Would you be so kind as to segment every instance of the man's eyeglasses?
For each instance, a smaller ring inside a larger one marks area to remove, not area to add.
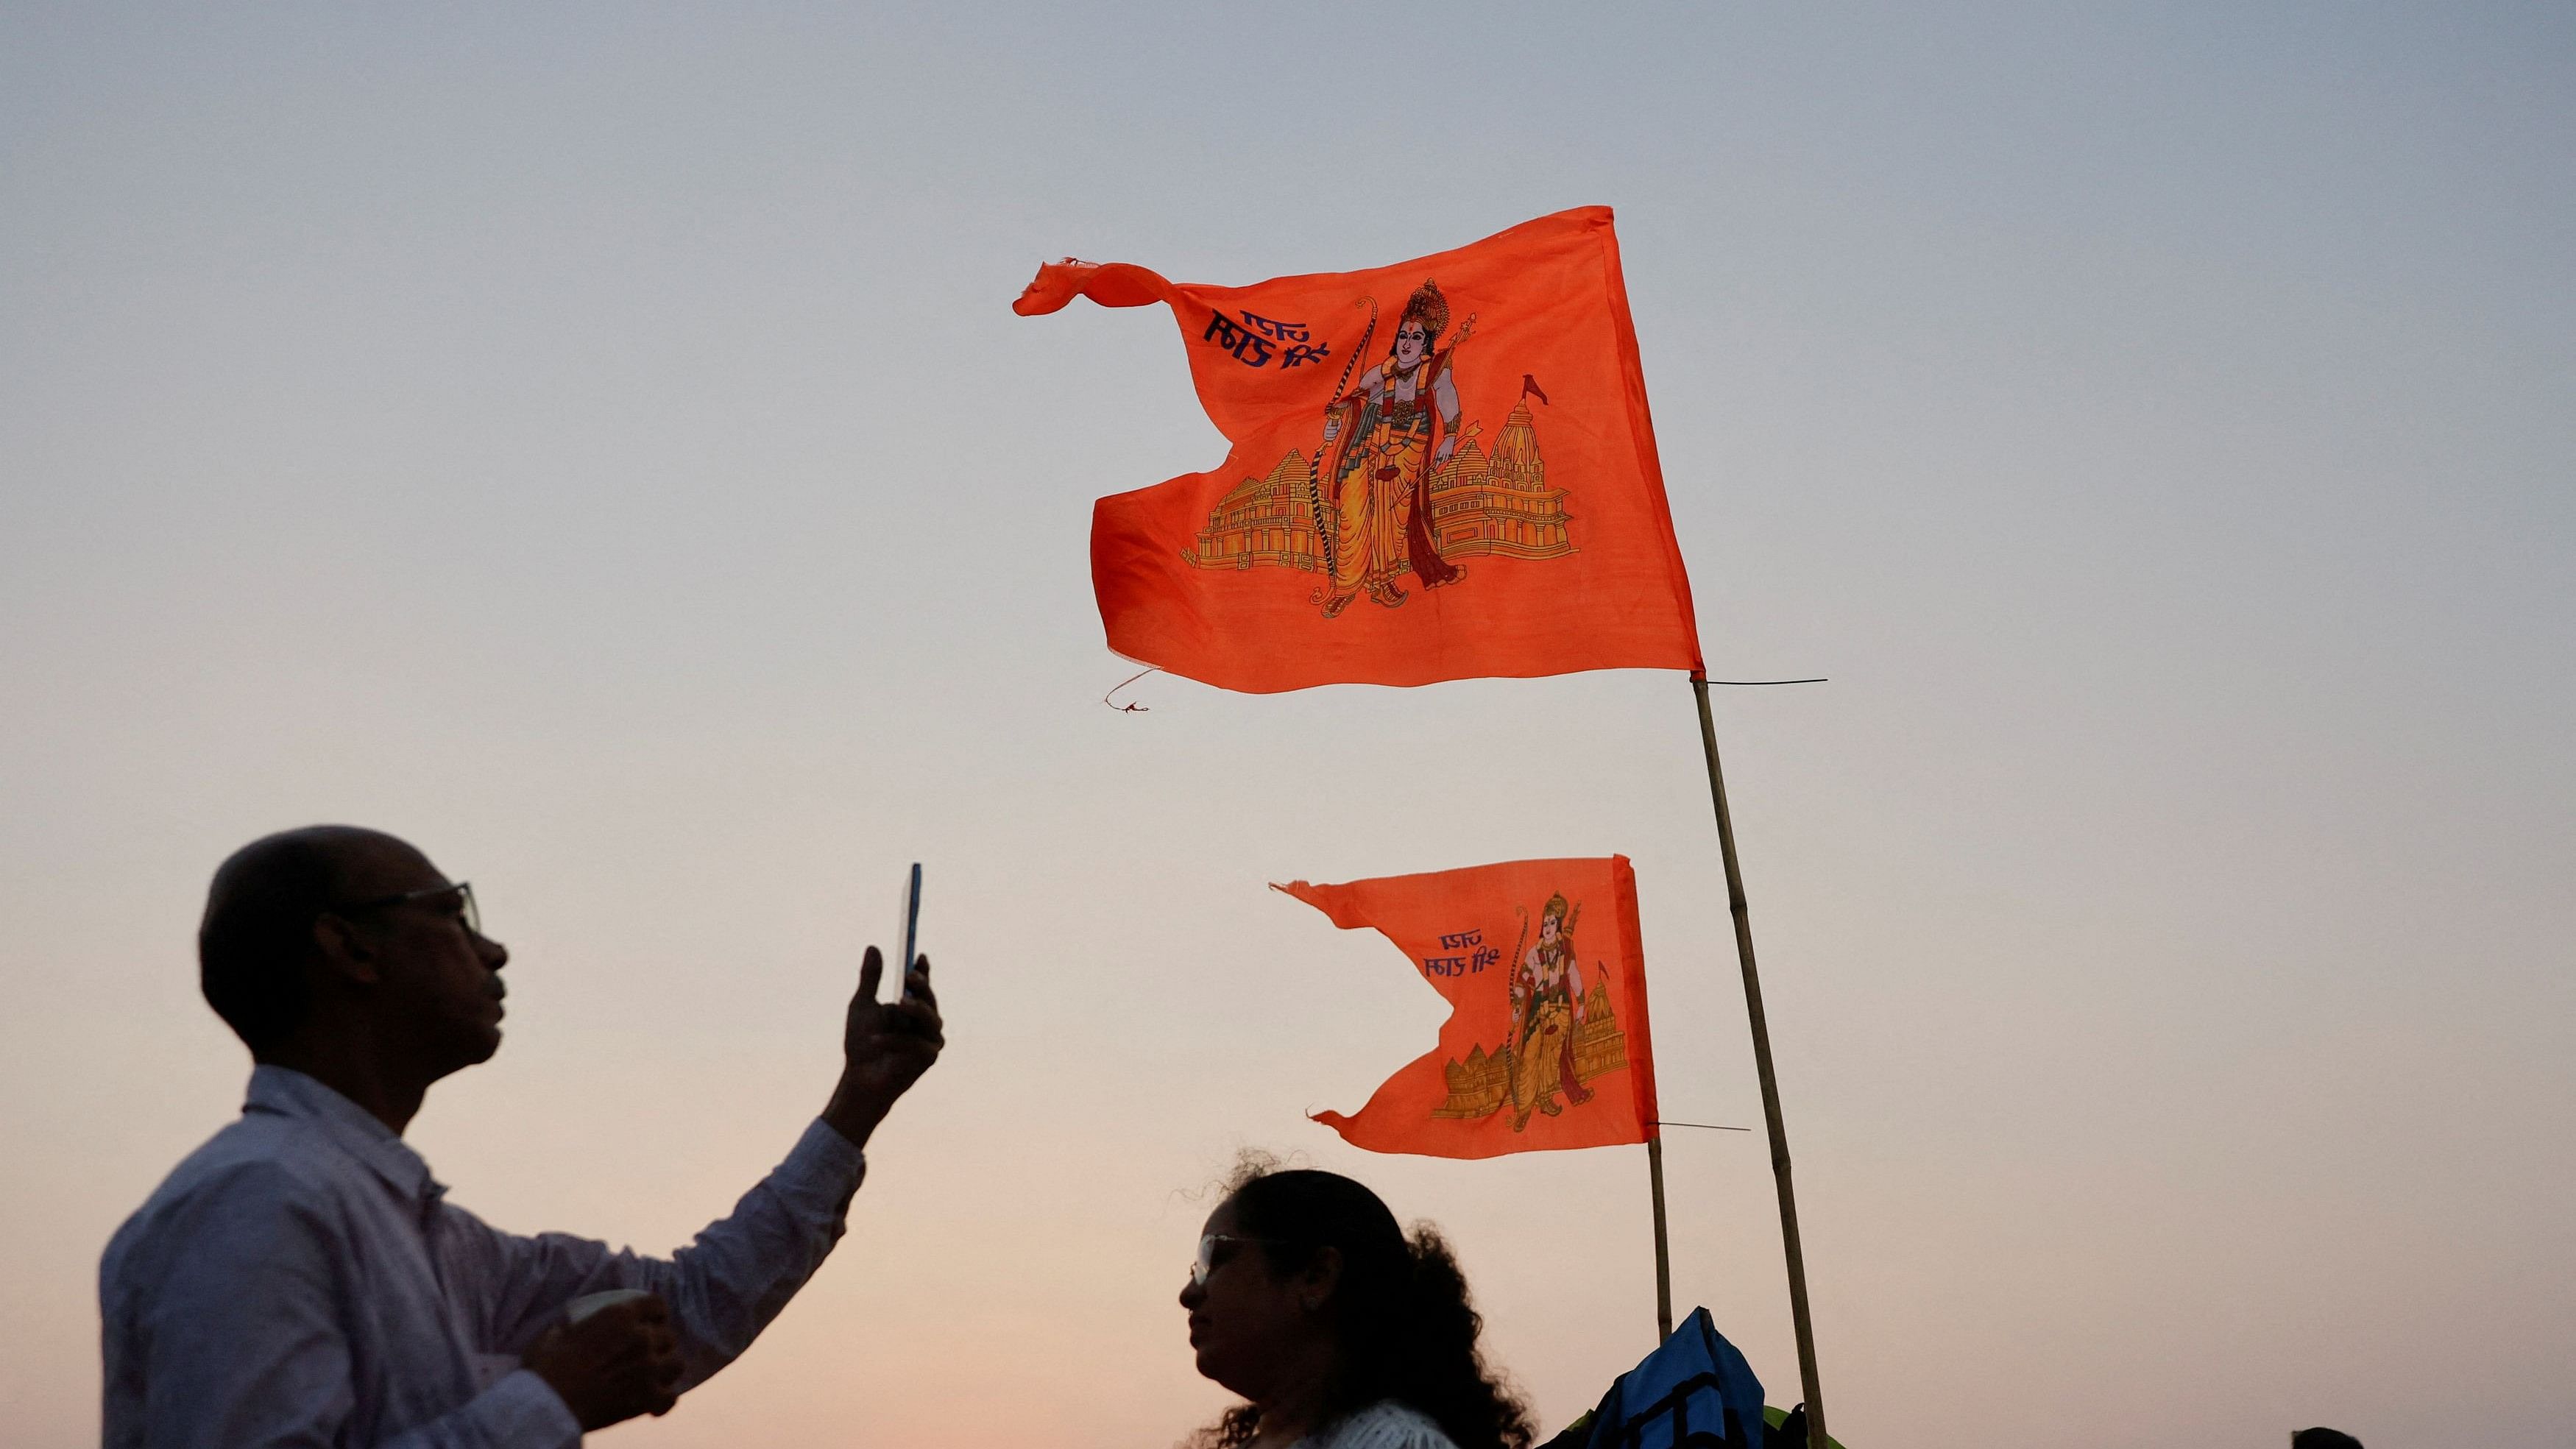
[[[1235,1235],[1209,1233],[1201,1237],[1190,1272],[1191,1283],[1203,1288],[1212,1273],[1232,1258],[1237,1247],[1246,1244],[1273,1244],[1280,1240]]]
[[[420,901],[430,901],[445,896],[455,896],[458,902],[456,914],[470,933],[480,936],[482,932],[478,908],[470,882],[455,882],[356,902],[336,908],[341,911],[371,910]]]

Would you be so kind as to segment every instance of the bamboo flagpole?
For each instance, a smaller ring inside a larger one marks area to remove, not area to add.
[[[1660,1124],[1652,1124],[1655,1132],[1646,1142],[1650,1175],[1656,1280],[1658,1346],[1671,1337],[1673,1321],[1668,1241]]]
[[[1657,1293],[1658,1345],[1670,1338],[1673,1328],[1669,1243],[1662,1155],[1661,1128],[1670,1126],[1719,1131],[1750,1131],[1738,1126],[1675,1121],[1666,1119],[1649,1124],[1655,1134],[1647,1139]]]
[[[1758,975],[1736,842],[1723,781],[1711,709],[1708,680],[1702,670],[1691,674],[1719,837],[1730,910],[1747,1003],[1749,1022],[1779,1205],[1794,1327],[1805,1404],[1810,1449],[1825,1449],[1828,1444],[1788,1148]],[[1657,1153],[1659,1262],[1661,1268],[1660,1160]]]

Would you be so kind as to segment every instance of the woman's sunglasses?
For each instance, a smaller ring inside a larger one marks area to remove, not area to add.
[[[1203,1288],[1212,1273],[1232,1258],[1237,1247],[1246,1244],[1273,1244],[1280,1240],[1227,1234],[1208,1233],[1201,1236],[1190,1272],[1191,1284]]]

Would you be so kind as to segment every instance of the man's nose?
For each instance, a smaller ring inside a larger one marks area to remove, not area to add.
[[[507,947],[497,941],[484,936],[478,940],[488,970],[497,972],[507,965],[510,955]]]

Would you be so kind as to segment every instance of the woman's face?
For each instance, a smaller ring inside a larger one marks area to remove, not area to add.
[[[1423,323],[1416,319],[1408,318],[1400,324],[1394,338],[1394,355],[1399,365],[1409,368],[1418,364],[1424,356],[1427,346],[1428,335]]]
[[[1305,1308],[1303,1296],[1314,1290],[1297,1275],[1276,1274],[1261,1244],[1244,1237],[1230,1199],[1206,1219],[1203,1243],[1204,1279],[1195,1274],[1182,1290],[1178,1301],[1188,1312],[1189,1338],[1199,1373],[1235,1393],[1258,1403],[1268,1387],[1270,1374],[1304,1342],[1323,1331],[1319,1317]]]

